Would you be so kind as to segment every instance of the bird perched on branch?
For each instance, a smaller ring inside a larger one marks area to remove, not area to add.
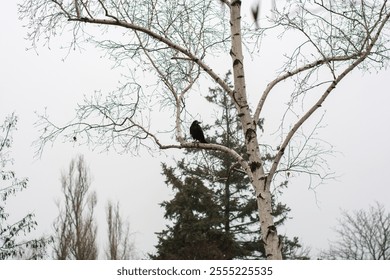
[[[199,124],[200,122],[196,120],[191,124],[190,129],[190,133],[193,139],[197,140],[202,143],[208,143],[205,139],[204,134],[202,130],[202,129]]]

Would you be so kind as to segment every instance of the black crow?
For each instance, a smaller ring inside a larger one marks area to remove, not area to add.
[[[191,124],[190,131],[190,133],[193,139],[197,140],[202,143],[208,143],[205,139],[204,134],[201,127],[199,125],[200,122],[196,120]]]

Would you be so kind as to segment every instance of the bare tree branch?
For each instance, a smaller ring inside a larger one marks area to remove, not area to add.
[[[326,259],[369,260],[390,260],[390,214],[386,212],[384,206],[377,202],[374,206],[370,206],[368,210],[359,210],[349,214],[346,210],[342,212],[342,217],[339,221],[339,225],[335,230],[338,236],[338,240],[331,242],[329,249],[321,253],[320,257]]]
[[[114,206],[112,202],[108,202],[106,211],[108,230],[108,247],[106,253],[107,259],[112,260],[125,260],[134,259],[135,255],[134,242],[131,241],[130,230],[128,221],[123,221],[120,212],[119,202]]]
[[[90,181],[83,157],[79,155],[78,161],[72,160],[70,164],[68,174],[63,174],[61,179],[62,187],[62,191],[65,198],[64,203],[64,209],[58,204],[60,210],[60,214],[54,224],[55,233],[54,252],[54,258],[62,260],[68,259],[85,260],[97,259],[98,255],[97,251],[96,236],[97,228],[94,219],[94,209],[97,202],[96,197],[96,193],[89,191]]]

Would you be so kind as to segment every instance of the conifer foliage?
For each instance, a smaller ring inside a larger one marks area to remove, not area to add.
[[[13,159],[10,155],[13,142],[13,134],[16,130],[18,118],[14,113],[8,116],[0,127],[0,260],[9,259],[43,259],[46,246],[51,240],[43,238],[37,239],[29,239],[28,234],[36,229],[37,223],[33,213],[29,213],[22,217],[16,218],[6,211],[6,202],[10,197],[27,188],[28,184],[28,178],[18,178],[14,170],[9,169],[13,163]]]

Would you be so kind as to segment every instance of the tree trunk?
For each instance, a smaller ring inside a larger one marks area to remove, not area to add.
[[[261,157],[256,133],[257,125],[253,117],[251,116],[247,100],[242,46],[241,27],[241,1],[236,0],[231,3],[231,24],[232,46],[230,53],[233,61],[234,90],[232,96],[239,114],[243,129],[249,164],[252,174],[252,184],[255,189],[257,200],[259,217],[262,231],[262,238],[264,243],[267,259],[282,259],[281,250],[276,228],[273,221],[271,202],[270,182],[267,182],[267,176],[265,176],[263,167],[261,161]]]

